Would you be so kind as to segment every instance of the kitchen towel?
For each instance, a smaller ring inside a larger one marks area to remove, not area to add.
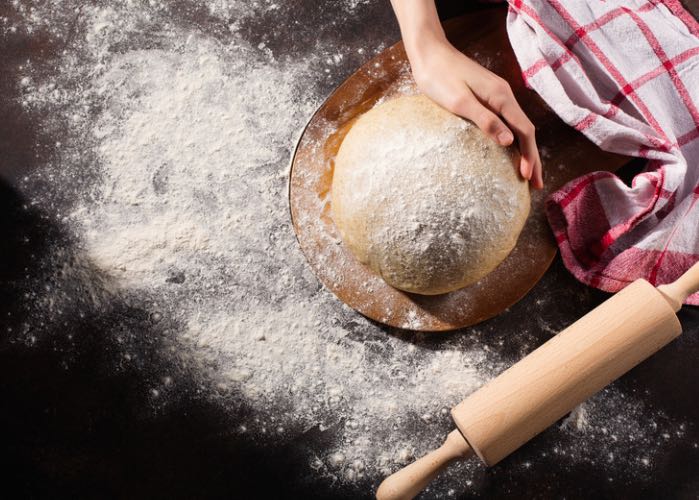
[[[602,149],[624,155],[648,159],[646,168],[634,178],[630,187],[610,172],[593,172],[570,182],[547,199],[546,212],[566,266],[581,282],[614,293],[639,277],[657,285],[673,281],[699,259],[699,23],[676,1],[620,1],[513,0],[509,2],[508,33],[525,80],[565,122],[579,130]],[[686,303],[699,305],[698,293],[689,297]]]

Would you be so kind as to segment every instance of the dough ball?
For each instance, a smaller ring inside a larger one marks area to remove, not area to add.
[[[530,203],[528,184],[517,172],[519,156],[515,149],[501,147],[482,133],[475,125],[452,114],[423,96],[403,96],[378,105],[360,117],[344,138],[335,160],[332,188],[332,211],[334,221],[346,245],[358,260],[367,265],[393,287],[409,292],[431,295],[449,292],[474,283],[492,271],[512,250],[529,213]]]

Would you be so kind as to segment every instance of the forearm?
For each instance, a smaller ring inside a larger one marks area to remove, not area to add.
[[[447,41],[439,19],[434,0],[390,0],[400,27],[402,37],[408,56],[412,61],[414,57],[419,57],[425,44],[434,41]]]

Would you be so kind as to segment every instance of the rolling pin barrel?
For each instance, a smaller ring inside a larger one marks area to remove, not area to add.
[[[403,500],[412,498],[449,462],[474,452],[488,465],[493,465],[562,417],[578,405],[667,344],[681,333],[681,326],[675,313],[689,295],[699,290],[699,262],[675,282],[655,288],[645,280],[637,280],[511,367],[452,409],[452,415],[459,432],[452,432],[441,447],[386,479],[377,492],[378,500]]]
[[[488,465],[493,465],[566,414],[579,404],[661,348],[681,333],[681,327],[673,308],[663,294],[645,280],[637,280],[504,372],[452,409],[452,416],[458,428],[478,456]]]

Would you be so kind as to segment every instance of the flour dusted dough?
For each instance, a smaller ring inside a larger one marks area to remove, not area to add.
[[[449,292],[473,283],[492,271],[512,250],[529,213],[530,201],[528,185],[517,173],[518,156],[514,148],[503,148],[486,137],[475,125],[448,112],[424,96],[403,96],[377,106],[360,117],[345,137],[337,154],[332,187],[332,209],[334,221],[345,243],[358,260],[367,265],[393,287],[410,292],[429,295]]]

